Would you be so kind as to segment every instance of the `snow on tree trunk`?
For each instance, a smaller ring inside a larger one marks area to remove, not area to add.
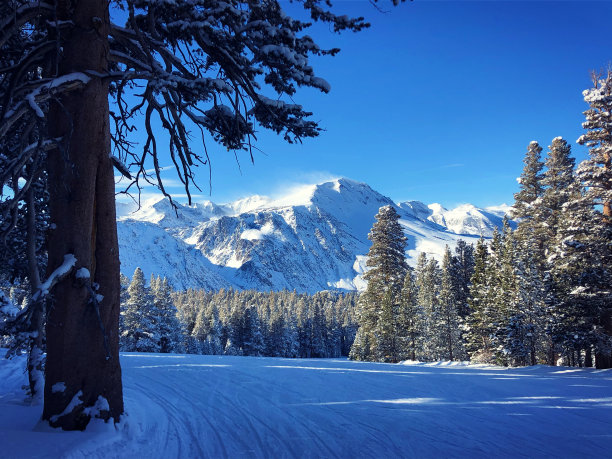
[[[91,286],[98,287],[99,317],[85,284],[69,277],[59,283],[54,292],[54,301],[50,307],[47,326],[47,354],[44,417],[53,426],[69,430],[83,430],[91,419],[87,407],[95,406],[100,396],[108,401],[108,410],[101,410],[97,416],[118,421],[123,411],[121,376],[118,351],[118,325],[120,288],[118,247],[116,227],[113,168],[109,155],[110,147],[108,84],[93,77],[83,90],[62,96],[61,103],[52,103],[49,116],[52,136],[66,136],[65,150],[60,148],[49,152],[48,161],[51,222],[56,226],[49,234],[49,268],[58,266],[66,253],[75,254],[78,266],[89,270]],[[66,42],[58,67],[60,74],[90,70],[102,72],[107,69],[108,41],[108,3],[104,0],[79,0],[70,12],[66,3],[57,0],[58,19],[71,19],[75,26]],[[80,391],[81,396],[69,412],[65,409]],[[64,382],[65,391],[53,391],[52,386]],[[107,351],[100,321],[108,336]]]

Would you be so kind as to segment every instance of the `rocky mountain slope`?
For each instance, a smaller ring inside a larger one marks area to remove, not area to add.
[[[176,213],[166,198],[146,201],[138,211],[131,212],[124,203],[118,206],[118,225],[122,273],[130,277],[137,266],[141,267],[147,276],[152,273],[167,276],[176,289],[195,288],[217,289],[223,287],[265,290],[293,289],[309,292],[327,289],[361,289],[365,286],[361,278],[365,265],[365,257],[370,245],[367,236],[379,208],[384,205],[395,205],[408,239],[407,256],[412,263],[421,251],[440,258],[446,244],[453,247],[459,238],[473,243],[480,235],[490,237],[494,229],[501,226],[505,207],[483,209],[467,204],[448,211],[438,204],[426,205],[417,201],[397,203],[375,191],[366,184],[344,178],[320,184],[302,187],[277,200],[256,196],[222,205],[208,201],[190,206],[179,206]]]

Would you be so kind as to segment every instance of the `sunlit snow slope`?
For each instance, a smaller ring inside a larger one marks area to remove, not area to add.
[[[96,425],[85,433],[52,432],[37,423],[42,409],[25,405],[20,385],[28,383],[23,371],[24,360],[0,362],[0,458],[231,458],[473,458],[610,458],[610,437],[612,429],[612,371],[544,366],[509,369],[496,367],[431,364],[400,365],[352,362],[341,360],[312,360],[190,355],[123,354],[122,363],[127,418],[119,428]]]
[[[310,292],[327,289],[362,289],[364,285],[360,278],[365,265],[364,257],[371,245],[367,237],[379,207],[393,204],[399,213],[408,241],[407,255],[413,262],[420,250],[440,258],[447,243],[452,249],[460,237],[472,242],[481,235],[489,237],[495,228],[501,226],[504,209],[480,209],[467,204],[448,211],[438,204],[427,205],[414,201],[397,204],[365,185],[345,178],[291,190],[283,197],[275,200],[257,196],[222,205],[207,202],[179,207],[176,213],[166,199],[155,199],[145,202],[141,209],[132,213],[121,206],[118,224],[122,273],[130,277],[136,267],[141,267],[147,276],[152,273],[166,276],[178,290],[190,287],[213,289],[230,286],[242,289],[275,290],[286,289]]]

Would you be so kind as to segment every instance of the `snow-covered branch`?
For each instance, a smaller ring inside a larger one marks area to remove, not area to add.
[[[77,260],[73,254],[65,254],[63,263],[51,273],[47,279],[38,287],[36,292],[32,297],[32,301],[39,301],[43,299],[55,285],[68,276],[75,266],[77,261]]]

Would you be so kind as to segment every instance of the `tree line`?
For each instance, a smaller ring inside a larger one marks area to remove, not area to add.
[[[442,265],[422,254],[414,269],[407,266],[404,256],[405,240],[397,212],[391,206],[381,207],[369,237],[372,243],[368,256],[367,288],[359,300],[359,328],[350,356],[357,360],[397,361],[408,358],[426,360],[469,358],[473,361],[509,365],[558,364],[604,368],[612,367],[612,174],[610,159],[612,152],[612,75],[609,71],[606,77],[595,76],[593,88],[582,93],[590,108],[585,112],[584,133],[577,142],[589,148],[589,157],[576,167],[569,143],[559,136],[551,141],[545,160],[541,158],[542,147],[533,140],[528,146],[511,216],[519,222],[514,231],[506,219],[502,231],[496,230],[490,243],[481,238],[474,249],[460,240],[453,256],[447,246]]]
[[[273,292],[260,292],[253,290],[222,289],[215,292],[194,289],[173,292],[166,279],[152,276],[148,287],[141,269],[137,268],[131,281],[122,275],[122,285],[120,327],[120,346],[122,351],[151,352],[173,352],[197,354],[263,356],[298,358],[336,357],[347,356],[352,345],[357,328],[356,317],[356,294],[325,291],[310,295],[287,291]]]

